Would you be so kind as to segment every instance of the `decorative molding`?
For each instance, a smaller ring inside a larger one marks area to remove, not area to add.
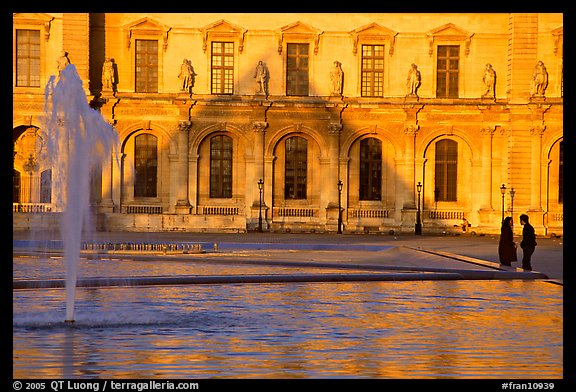
[[[166,51],[168,45],[169,33],[171,31],[171,27],[162,24],[148,17],[144,17],[134,22],[124,25],[122,28],[126,36],[127,42],[127,47],[130,48],[134,40],[139,36],[157,36],[162,43],[163,50]]]
[[[492,137],[496,131],[497,126],[493,125],[495,126],[486,126],[480,129],[480,134],[483,136],[488,136]]]
[[[343,127],[343,125],[339,123],[329,123],[328,126],[328,133],[332,135],[338,135],[340,134]]]
[[[563,46],[563,26],[561,26],[551,31],[554,41],[554,54],[557,54],[560,47]]]
[[[239,53],[242,53],[244,49],[245,36],[247,29],[233,24],[223,19],[221,19],[202,28],[201,29],[203,43],[202,46],[203,51],[206,52],[209,42],[214,39],[232,39],[237,40]]]
[[[15,13],[13,16],[13,24],[17,29],[19,25],[35,25],[39,28],[42,27],[44,31],[44,38],[47,43],[50,37],[52,21],[55,19],[53,16],[43,13]]]
[[[267,122],[261,121],[254,121],[252,124],[252,128],[254,132],[265,132],[265,130],[268,126],[269,125]]]
[[[285,26],[276,32],[278,44],[278,54],[282,54],[284,41],[287,40],[295,42],[313,42],[313,49],[315,56],[319,51],[320,38],[324,32],[299,21]]]
[[[348,33],[352,36],[353,46],[352,50],[354,55],[357,55],[359,45],[364,43],[375,44],[388,44],[389,48],[389,55],[392,56],[394,52],[394,47],[398,33],[392,30],[382,26],[374,22],[370,24],[360,27]]]
[[[465,55],[469,56],[471,40],[475,33],[470,33],[463,29],[451,23],[449,23],[429,31],[426,35],[427,35],[429,42],[429,55],[432,56],[434,52],[434,47],[435,43],[440,43],[444,42],[457,41],[464,42],[465,46]]]
[[[185,121],[180,121],[178,125],[178,129],[176,130],[184,132],[189,131],[192,127],[192,123],[191,121],[183,120]]]
[[[419,130],[420,126],[415,122],[411,123],[407,122],[405,124],[404,132],[407,136],[408,135],[416,136]]]

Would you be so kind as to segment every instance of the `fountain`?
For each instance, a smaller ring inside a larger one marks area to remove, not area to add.
[[[60,229],[64,246],[64,256],[66,260],[66,322],[73,322],[78,263],[80,253],[82,232],[89,222],[89,203],[91,184],[90,178],[111,155],[113,147],[118,144],[118,137],[115,131],[98,112],[88,105],[81,80],[74,65],[69,63],[60,73],[59,77],[52,75],[46,86],[45,95],[45,131],[48,136],[48,154],[53,170],[53,193],[56,205],[63,205],[63,213],[60,222]]]

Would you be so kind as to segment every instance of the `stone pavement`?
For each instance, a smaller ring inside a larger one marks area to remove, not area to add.
[[[513,264],[513,268],[501,267],[498,262],[498,235],[477,236],[469,235],[425,235],[419,236],[408,234],[401,235],[359,234],[321,234],[315,233],[297,234],[275,233],[240,233],[236,234],[173,232],[95,232],[85,236],[84,241],[111,243],[201,243],[205,249],[211,250],[203,256],[197,255],[193,256],[214,259],[214,255],[229,260],[250,258],[269,262],[358,264],[379,265],[391,268],[409,267],[422,271],[438,269],[483,270],[501,270],[522,272],[521,267],[522,250],[518,248],[518,262]],[[538,245],[532,259],[533,270],[544,274],[552,281],[563,284],[563,238],[537,238]],[[57,234],[24,232],[14,231],[13,236],[16,251],[18,240],[35,240],[58,239]],[[218,252],[213,252],[214,243],[218,248]],[[520,238],[515,236],[515,241],[519,244]]]

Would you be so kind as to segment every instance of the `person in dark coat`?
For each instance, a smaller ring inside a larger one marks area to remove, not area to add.
[[[537,245],[536,240],[535,231],[533,227],[529,222],[529,216],[523,213],[520,217],[520,222],[523,226],[522,239],[520,245],[523,250],[522,268],[525,270],[532,271],[531,261],[531,257],[535,250],[535,246]]]
[[[499,257],[501,264],[507,266],[511,266],[511,262],[517,261],[517,248],[516,244],[513,240],[513,233],[512,228],[513,222],[512,217],[506,217],[502,223],[501,232],[498,249]]]

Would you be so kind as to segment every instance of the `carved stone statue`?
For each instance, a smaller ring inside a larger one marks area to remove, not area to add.
[[[535,67],[531,84],[531,96],[544,96],[544,94],[548,84],[548,74],[545,66],[542,61],[538,61]]]
[[[113,91],[115,82],[114,65],[113,60],[108,57],[106,57],[102,67],[102,91]]]
[[[59,77],[61,72],[69,63],[70,65],[70,62],[67,56],[68,56],[68,53],[67,52],[63,50],[61,53],[61,55],[57,60],[57,67],[58,75]]]
[[[492,66],[492,65],[488,63],[485,68],[483,79],[485,87],[485,91],[481,98],[495,98],[495,86],[496,76],[495,71]]]
[[[408,73],[407,82],[407,96],[417,97],[417,91],[421,83],[421,75],[418,69],[416,64],[412,63],[410,69]]]
[[[178,77],[180,80],[180,90],[185,91],[191,93],[194,85],[196,75],[192,66],[191,61],[185,58],[182,63]]]
[[[258,94],[267,94],[267,83],[269,74],[267,69],[265,65],[264,65],[262,61],[259,61],[255,71],[254,78],[256,78],[258,89],[256,92]]]
[[[343,77],[343,72],[341,67],[341,63],[338,61],[334,61],[334,66],[330,73],[330,78],[332,82],[332,95],[342,95]]]

